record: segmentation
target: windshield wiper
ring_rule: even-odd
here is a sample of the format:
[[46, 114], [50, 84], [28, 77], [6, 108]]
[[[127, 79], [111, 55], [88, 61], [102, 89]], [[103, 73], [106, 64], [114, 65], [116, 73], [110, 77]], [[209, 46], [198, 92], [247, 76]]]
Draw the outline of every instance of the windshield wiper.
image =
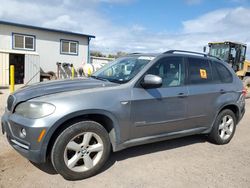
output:
[[121, 83], [125, 83], [127, 82], [117, 80], [115, 79], [107, 79], [102, 77], [94, 76], [93, 75], [89, 77], [99, 80], [106, 81], [108, 81], [109, 82], [121, 84]]
[[93, 75], [89, 77], [99, 80], [105, 81], [109, 81], [109, 80], [101, 77], [95, 76], [93, 76]]

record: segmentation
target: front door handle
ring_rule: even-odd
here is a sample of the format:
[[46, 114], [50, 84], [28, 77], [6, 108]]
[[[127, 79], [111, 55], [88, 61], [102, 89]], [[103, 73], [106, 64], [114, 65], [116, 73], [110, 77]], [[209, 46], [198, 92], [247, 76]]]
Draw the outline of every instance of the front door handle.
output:
[[187, 97], [187, 94], [181, 92], [181, 93], [178, 94], [178, 97], [181, 98]]

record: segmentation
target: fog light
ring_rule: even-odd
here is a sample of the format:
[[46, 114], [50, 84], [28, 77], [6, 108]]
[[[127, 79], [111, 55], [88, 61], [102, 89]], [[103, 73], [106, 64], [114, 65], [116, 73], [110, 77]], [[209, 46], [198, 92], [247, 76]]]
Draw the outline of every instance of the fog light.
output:
[[26, 137], [26, 133], [27, 134], [25, 129], [23, 128], [22, 127], [20, 134], [21, 137], [24, 138]]

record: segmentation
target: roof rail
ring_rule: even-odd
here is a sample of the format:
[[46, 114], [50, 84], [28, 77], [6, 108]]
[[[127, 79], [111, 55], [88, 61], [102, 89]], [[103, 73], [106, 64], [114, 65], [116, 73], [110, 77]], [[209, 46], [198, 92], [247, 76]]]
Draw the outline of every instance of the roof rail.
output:
[[215, 58], [219, 60], [221, 60], [221, 59], [215, 56], [210, 55], [208, 54], [196, 52], [181, 50], [170, 50], [163, 53], [164, 54], [173, 54], [174, 52], [187, 53], [192, 54], [201, 55], [205, 57], [210, 57]]
[[192, 54], [203, 55], [205, 57], [209, 56], [208, 55], [204, 53], [195, 52], [182, 50], [170, 50], [163, 53], [166, 54], [170, 54], [175, 52], [188, 53]]

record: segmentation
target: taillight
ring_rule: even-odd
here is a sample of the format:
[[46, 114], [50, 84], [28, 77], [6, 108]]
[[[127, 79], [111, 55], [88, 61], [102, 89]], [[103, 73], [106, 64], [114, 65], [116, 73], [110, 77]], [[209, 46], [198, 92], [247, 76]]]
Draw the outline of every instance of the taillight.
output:
[[243, 96], [246, 96], [247, 94], [247, 89], [244, 87], [242, 91]]

